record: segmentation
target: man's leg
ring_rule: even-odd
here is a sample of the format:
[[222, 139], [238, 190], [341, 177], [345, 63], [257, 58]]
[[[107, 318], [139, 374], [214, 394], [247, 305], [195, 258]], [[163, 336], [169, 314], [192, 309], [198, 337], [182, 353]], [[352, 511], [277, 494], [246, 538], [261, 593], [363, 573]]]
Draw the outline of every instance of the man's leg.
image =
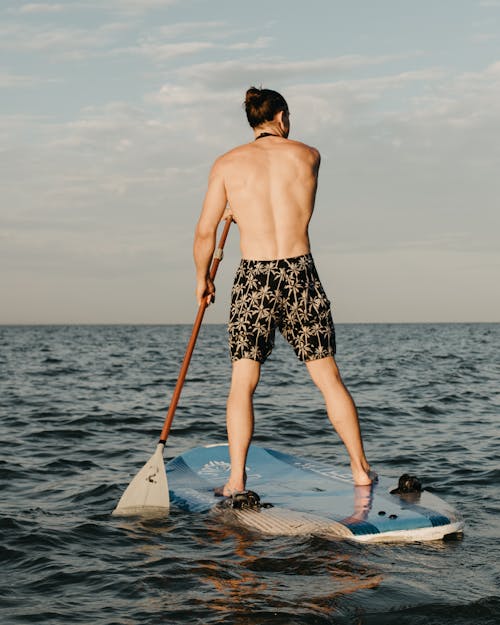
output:
[[223, 490], [222, 494], [226, 496], [230, 495], [235, 491], [245, 490], [246, 477], [245, 468], [248, 449], [252, 438], [254, 421], [253, 408], [253, 394], [258, 383], [260, 375], [260, 363], [249, 359], [242, 359], [233, 363], [231, 386], [227, 402], [227, 429], [231, 467], [231, 471], [229, 479]]
[[352, 473], [355, 485], [366, 485], [371, 483], [370, 466], [365, 456], [357, 412], [354, 402], [343, 382], [334, 358], [330, 356], [322, 359], [305, 362], [312, 379], [322, 393], [325, 400], [328, 416], [334, 428], [345, 445], [350, 457]]

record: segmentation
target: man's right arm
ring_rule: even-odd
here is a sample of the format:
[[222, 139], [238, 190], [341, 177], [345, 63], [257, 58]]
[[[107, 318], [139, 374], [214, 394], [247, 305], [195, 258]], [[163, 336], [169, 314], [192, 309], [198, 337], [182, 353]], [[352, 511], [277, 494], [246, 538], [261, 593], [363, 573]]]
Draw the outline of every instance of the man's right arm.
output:
[[227, 205], [227, 196], [224, 182], [222, 160], [218, 159], [214, 164], [209, 176], [208, 186], [201, 214], [196, 227], [193, 250], [196, 272], [196, 297], [199, 305], [206, 295], [215, 293], [215, 288], [209, 277], [209, 270], [216, 243], [216, 232]]

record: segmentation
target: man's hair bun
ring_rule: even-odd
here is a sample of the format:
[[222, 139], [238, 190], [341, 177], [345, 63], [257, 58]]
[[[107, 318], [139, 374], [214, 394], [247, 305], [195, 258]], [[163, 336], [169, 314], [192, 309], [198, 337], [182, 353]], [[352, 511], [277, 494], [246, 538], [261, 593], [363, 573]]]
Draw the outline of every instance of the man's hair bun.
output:
[[245, 109], [250, 126], [254, 128], [262, 124], [267, 121], [272, 121], [279, 111], [288, 111], [288, 107], [284, 98], [278, 92], [268, 89], [259, 89], [253, 86], [247, 90], [245, 98]]
[[255, 87], [250, 87], [247, 91], [246, 93], [246, 97], [245, 101], [246, 103], [252, 101], [259, 99], [260, 99], [262, 91], [259, 89]]

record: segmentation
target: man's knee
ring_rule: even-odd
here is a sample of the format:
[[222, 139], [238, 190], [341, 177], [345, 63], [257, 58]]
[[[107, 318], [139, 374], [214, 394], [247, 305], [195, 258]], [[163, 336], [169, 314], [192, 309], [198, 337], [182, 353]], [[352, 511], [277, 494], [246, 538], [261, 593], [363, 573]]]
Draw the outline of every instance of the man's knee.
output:
[[247, 359], [242, 359], [233, 363], [231, 386], [231, 391], [235, 391], [247, 394], [253, 394], [259, 381], [260, 375], [260, 364], [259, 362]]
[[343, 384], [339, 370], [334, 358], [330, 356], [325, 358], [306, 362], [309, 373], [313, 381], [320, 390], [332, 385]]

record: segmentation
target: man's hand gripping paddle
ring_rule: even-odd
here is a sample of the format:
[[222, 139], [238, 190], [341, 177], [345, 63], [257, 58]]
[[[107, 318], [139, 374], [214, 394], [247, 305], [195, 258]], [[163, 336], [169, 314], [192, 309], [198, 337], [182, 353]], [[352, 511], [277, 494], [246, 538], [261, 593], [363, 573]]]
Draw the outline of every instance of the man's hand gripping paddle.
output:
[[[149, 460], [129, 484], [113, 512], [116, 515], [156, 514], [168, 511], [170, 504], [168, 486], [163, 457], [163, 452], [171, 426], [197, 338], [205, 311], [211, 298], [207, 295], [201, 302], [182, 364], [172, 398], [156, 450]], [[223, 249], [232, 220], [230, 216], [225, 222], [224, 228], [220, 238], [218, 247], [214, 254], [210, 271], [210, 279], [214, 280], [220, 262], [223, 256]]]

